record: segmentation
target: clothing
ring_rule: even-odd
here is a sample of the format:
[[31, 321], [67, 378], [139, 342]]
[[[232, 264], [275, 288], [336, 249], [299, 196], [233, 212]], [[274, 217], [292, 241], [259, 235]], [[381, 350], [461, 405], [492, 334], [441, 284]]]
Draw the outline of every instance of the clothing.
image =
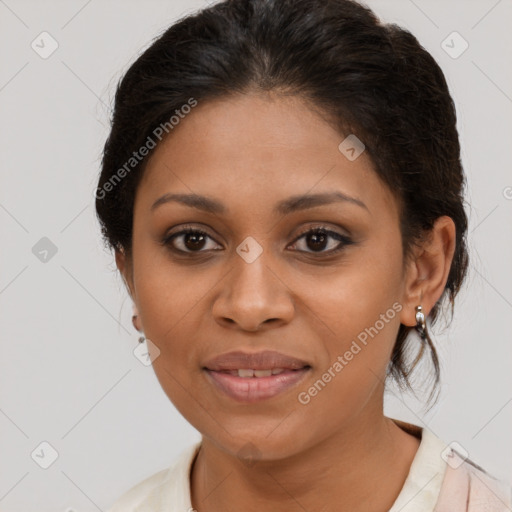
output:
[[[481, 468], [449, 447], [428, 429], [393, 419], [400, 428], [418, 437], [421, 441], [402, 489], [389, 512], [512, 512], [512, 487], [503, 481], [495, 479]], [[192, 512], [190, 489], [190, 470], [200, 447], [201, 441], [186, 448], [180, 455], [174, 465], [155, 474], [137, 484], [124, 494], [107, 512]]]

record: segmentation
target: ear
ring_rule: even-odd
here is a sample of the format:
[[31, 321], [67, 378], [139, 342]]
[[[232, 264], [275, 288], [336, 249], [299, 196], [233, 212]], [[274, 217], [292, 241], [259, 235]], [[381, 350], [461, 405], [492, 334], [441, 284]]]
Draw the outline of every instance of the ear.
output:
[[456, 229], [453, 220], [447, 216], [442, 216], [436, 220], [427, 240], [422, 243], [414, 250], [414, 255], [406, 268], [402, 303], [403, 307], [400, 317], [401, 323], [408, 326], [416, 326], [415, 307], [421, 305], [426, 318], [444, 291], [448, 277], [455, 250]]
[[121, 274], [127, 290], [131, 298], [135, 303], [135, 292], [133, 284], [133, 276], [131, 260], [122, 250], [116, 249], [115, 252], [115, 259], [117, 267]]
[[143, 332], [143, 328], [141, 322], [136, 303], [136, 297], [133, 282], [133, 267], [131, 258], [126, 255], [124, 251], [115, 249], [115, 259], [117, 267], [121, 274], [127, 290], [133, 302], [133, 308], [132, 323], [134, 328], [139, 332]]

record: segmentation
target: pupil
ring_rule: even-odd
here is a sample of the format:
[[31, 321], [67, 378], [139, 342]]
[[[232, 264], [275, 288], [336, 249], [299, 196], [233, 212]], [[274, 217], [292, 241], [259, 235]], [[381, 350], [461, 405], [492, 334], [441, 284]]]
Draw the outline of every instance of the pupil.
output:
[[325, 248], [326, 244], [327, 237], [325, 233], [321, 232], [317, 232], [309, 235], [308, 236], [308, 241], [313, 241], [313, 247], [309, 244], [308, 244], [310, 249], [315, 249], [320, 250]]
[[201, 249], [204, 244], [204, 236], [201, 234], [193, 233], [189, 233], [185, 235], [185, 242], [184, 242], [188, 249]]

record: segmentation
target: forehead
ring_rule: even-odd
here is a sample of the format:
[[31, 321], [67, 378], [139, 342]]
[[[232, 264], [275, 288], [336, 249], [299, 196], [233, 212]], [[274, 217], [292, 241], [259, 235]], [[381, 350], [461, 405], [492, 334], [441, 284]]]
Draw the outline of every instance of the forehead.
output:
[[247, 208], [256, 203], [276, 202], [288, 196], [337, 190], [362, 200], [373, 211], [393, 207], [394, 200], [388, 188], [379, 178], [368, 155], [364, 152], [352, 162], [340, 151], [339, 146], [345, 138], [304, 100], [295, 96], [282, 96], [267, 94], [248, 94], [227, 97], [198, 104], [152, 152], [137, 195], [145, 204], [167, 192], [194, 193], [223, 198], [224, 202], [236, 204]]

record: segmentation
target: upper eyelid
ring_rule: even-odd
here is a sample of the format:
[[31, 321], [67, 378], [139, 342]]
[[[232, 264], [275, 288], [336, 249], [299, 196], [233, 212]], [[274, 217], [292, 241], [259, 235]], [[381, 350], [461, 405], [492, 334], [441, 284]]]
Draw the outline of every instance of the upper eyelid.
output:
[[[167, 238], [177, 235], [183, 234], [184, 232], [191, 231], [203, 232], [211, 238], [215, 240], [215, 236], [213, 236], [208, 232], [208, 228], [205, 228], [192, 225], [186, 225], [186, 224], [177, 231], [169, 234], [168, 233]], [[335, 228], [329, 227], [323, 224], [314, 226], [310, 226], [301, 230], [297, 237], [299, 237], [310, 232], [310, 231], [321, 230], [328, 232], [332, 232], [340, 235], [349, 236], [350, 235], [337, 232]]]
[[331, 228], [327, 226], [321, 225], [317, 225], [319, 226], [311, 226], [300, 231], [300, 232], [295, 238], [295, 240], [305, 235], [312, 231], [324, 231], [327, 233], [333, 233], [341, 236], [345, 236], [348, 237], [348, 234], [344, 234], [337, 231], [333, 228]]

